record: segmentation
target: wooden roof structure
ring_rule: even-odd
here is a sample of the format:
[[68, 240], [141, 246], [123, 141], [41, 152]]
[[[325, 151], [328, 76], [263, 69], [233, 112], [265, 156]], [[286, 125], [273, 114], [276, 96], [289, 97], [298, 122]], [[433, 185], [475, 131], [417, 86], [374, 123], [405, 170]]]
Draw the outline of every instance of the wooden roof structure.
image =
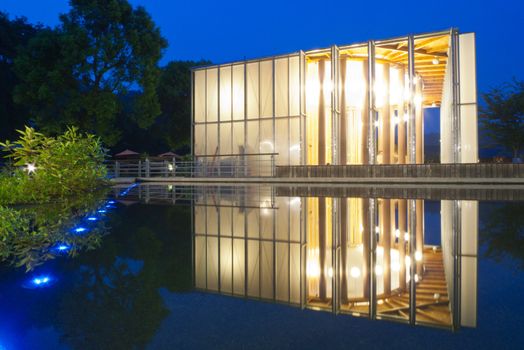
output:
[[[422, 93], [422, 100], [423, 106], [440, 106], [442, 99], [443, 86], [448, 58], [448, 52], [450, 44], [450, 34], [444, 34], [440, 33], [432, 36], [415, 37], [414, 42], [415, 71], [418, 77], [422, 79], [423, 86]], [[407, 38], [383, 42], [377, 42], [375, 49], [375, 57], [377, 62], [386, 63], [393, 63], [408, 70], [408, 43]], [[340, 57], [356, 59], [367, 59], [368, 55], [368, 48], [366, 43], [339, 47]], [[323, 49], [306, 52], [306, 58], [309, 60], [330, 59], [330, 49]]]

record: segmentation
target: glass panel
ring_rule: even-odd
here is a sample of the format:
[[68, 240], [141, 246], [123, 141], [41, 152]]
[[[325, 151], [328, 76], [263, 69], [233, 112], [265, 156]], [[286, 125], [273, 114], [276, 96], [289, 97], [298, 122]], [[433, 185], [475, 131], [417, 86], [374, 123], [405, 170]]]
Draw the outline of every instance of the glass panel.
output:
[[219, 256], [218, 247], [218, 237], [209, 237], [208, 235], [207, 240], [207, 289], [215, 291], [218, 291], [218, 265], [219, 267], [218, 260]]
[[288, 82], [289, 75], [288, 68], [288, 59], [286, 58], [275, 59], [275, 116], [288, 116], [289, 112], [288, 95], [289, 95]]
[[289, 123], [288, 118], [283, 119], [276, 119], [276, 153], [279, 153], [276, 157], [276, 165], [289, 165], [289, 144], [288, 137], [289, 139], [288, 128], [288, 121]]
[[[231, 236], [232, 234], [232, 208], [228, 206], [220, 206], [220, 235], [223, 236]], [[230, 205], [229, 203], [226, 205]]]
[[301, 151], [300, 128], [300, 118], [292, 118], [288, 121], [290, 122], [289, 135], [289, 165], [299, 165], [301, 158]]
[[289, 240], [289, 200], [285, 197], [276, 197], [276, 205], [278, 209], [276, 211], [277, 218], [276, 221], [276, 232], [275, 236], [277, 240]]
[[299, 56], [289, 57], [289, 104], [290, 116], [299, 116], [300, 112], [300, 71], [300, 65]]
[[205, 122], [206, 114], [206, 70], [198, 70], [194, 72], [194, 122]]
[[245, 239], [234, 239], [233, 242], [233, 293], [243, 295], [245, 292], [245, 258], [246, 260], [245, 251]]
[[231, 82], [232, 74], [232, 70], [230, 66], [225, 67], [220, 67], [220, 93], [219, 91], [220, 98], [220, 121], [226, 121], [231, 120], [232, 108], [232, 86]]
[[206, 92], [207, 102], [207, 115], [206, 122], [218, 121], [218, 68], [211, 68], [206, 70], [207, 78]]
[[260, 138], [259, 153], [271, 153], [275, 152], [273, 140], [273, 120], [269, 119], [260, 121]]
[[259, 118], [259, 63], [255, 62], [256, 63], [248, 63], [246, 67], [246, 71], [247, 77], [246, 76], [247, 92], [247, 97], [246, 95], [247, 103], [247, 119]]
[[300, 303], [301, 287], [301, 265], [301, 251], [299, 243], [291, 243], [290, 246], [290, 298], [290, 302], [298, 304]]
[[195, 287], [205, 289], [206, 287], [206, 238], [201, 236], [196, 236], [195, 239]]
[[261, 257], [260, 261], [261, 267], [260, 275], [261, 291], [261, 297], [267, 299], [274, 299], [273, 287], [274, 279], [273, 266], [274, 242], [261, 241]]
[[218, 154], [218, 124], [207, 124], [206, 127], [207, 127], [206, 144], [206, 155], [213, 155]]
[[276, 242], [276, 256], [275, 260], [276, 266], [275, 265], [276, 277], [275, 279], [276, 283], [276, 294], [275, 299], [281, 301], [289, 301], [289, 247], [289, 242]]
[[205, 140], [206, 142], [205, 129], [206, 125], [204, 124], [197, 124], [195, 125], [194, 144], [194, 149], [195, 155], [203, 155], [206, 153], [205, 150]]
[[228, 155], [232, 154], [231, 137], [231, 132], [232, 124], [230, 123], [220, 123], [220, 154], [224, 155]]
[[220, 292], [232, 293], [232, 238], [220, 238]]
[[233, 145], [232, 154], [242, 154], [247, 152], [245, 152], [244, 143], [244, 122], [234, 122], [232, 126], [233, 126]]
[[247, 256], [248, 260], [248, 269], [247, 273], [248, 283], [248, 289], [247, 294], [251, 297], [260, 297], [260, 250], [259, 241], [255, 240], [248, 240], [248, 252]]
[[244, 67], [243, 63], [242, 65], [234, 65], [233, 68], [233, 120], [243, 120], [245, 115], [244, 110], [245, 105], [244, 96], [245, 92], [244, 91]]
[[261, 117], [269, 117], [273, 116], [273, 61], [269, 60], [260, 62], [260, 101], [261, 105], [260, 114]]

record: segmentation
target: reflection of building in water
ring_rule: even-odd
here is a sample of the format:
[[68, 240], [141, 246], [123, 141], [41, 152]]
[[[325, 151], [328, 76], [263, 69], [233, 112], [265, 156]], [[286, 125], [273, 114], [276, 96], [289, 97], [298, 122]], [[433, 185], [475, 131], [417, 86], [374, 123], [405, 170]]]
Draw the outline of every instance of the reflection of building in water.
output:
[[440, 245], [428, 245], [424, 228], [434, 232], [439, 228], [424, 225], [424, 201], [407, 199], [275, 197], [271, 192], [242, 188], [227, 192], [205, 189], [196, 197], [194, 207], [194, 282], [197, 289], [233, 295], [288, 303], [303, 307], [359, 315], [453, 328], [476, 325], [477, 201], [441, 201], [441, 216]]

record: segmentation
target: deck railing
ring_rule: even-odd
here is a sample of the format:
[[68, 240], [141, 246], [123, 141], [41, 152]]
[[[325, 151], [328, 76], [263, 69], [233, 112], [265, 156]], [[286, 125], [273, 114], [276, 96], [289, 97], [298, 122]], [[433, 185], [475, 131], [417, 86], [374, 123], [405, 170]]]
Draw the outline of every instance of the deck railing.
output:
[[138, 178], [169, 177], [224, 177], [231, 178], [260, 177], [267, 177], [275, 175], [275, 159], [276, 153], [263, 153], [261, 154], [234, 154], [205, 156], [197, 156], [193, 161], [183, 161], [174, 159], [137, 159], [113, 160], [106, 162], [109, 177], [116, 178], [123, 178], [127, 177]]

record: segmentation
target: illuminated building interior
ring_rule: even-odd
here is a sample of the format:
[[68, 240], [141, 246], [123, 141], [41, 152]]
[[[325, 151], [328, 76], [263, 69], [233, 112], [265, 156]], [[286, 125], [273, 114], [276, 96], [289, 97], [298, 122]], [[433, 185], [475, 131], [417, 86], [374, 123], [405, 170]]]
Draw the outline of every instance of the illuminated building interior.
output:
[[197, 160], [209, 162], [245, 162], [251, 165], [249, 175], [265, 175], [261, 161], [271, 156], [276, 165], [378, 164], [424, 164], [424, 109], [437, 108], [440, 112], [440, 163], [476, 163], [478, 159], [475, 59], [475, 38], [473, 33], [460, 34], [456, 29], [443, 32], [433, 33], [329, 48], [193, 69], [193, 153]]
[[[240, 188], [227, 191], [201, 189], [194, 204], [194, 281], [196, 289], [230, 295], [286, 303], [300, 307], [365, 317], [396, 320], [401, 322], [457, 329], [462, 326], [476, 327], [476, 281], [478, 204], [474, 201], [443, 200], [432, 204], [441, 213], [436, 215], [441, 227], [440, 232], [433, 230], [433, 238], [425, 236], [425, 201], [416, 199], [295, 197], [280, 197], [269, 191]], [[438, 242], [428, 243], [437, 236]]]

